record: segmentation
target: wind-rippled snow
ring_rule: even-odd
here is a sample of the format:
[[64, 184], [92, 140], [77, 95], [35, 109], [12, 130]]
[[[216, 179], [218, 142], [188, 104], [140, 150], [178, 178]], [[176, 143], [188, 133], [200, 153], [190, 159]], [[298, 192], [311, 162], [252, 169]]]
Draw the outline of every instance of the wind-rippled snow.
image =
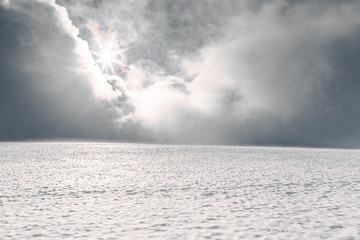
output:
[[0, 239], [146, 239], [151, 237], [160, 239], [360, 239], [360, 151], [346, 150], [243, 147], [187, 146], [172, 146], [108, 143], [0, 143]]

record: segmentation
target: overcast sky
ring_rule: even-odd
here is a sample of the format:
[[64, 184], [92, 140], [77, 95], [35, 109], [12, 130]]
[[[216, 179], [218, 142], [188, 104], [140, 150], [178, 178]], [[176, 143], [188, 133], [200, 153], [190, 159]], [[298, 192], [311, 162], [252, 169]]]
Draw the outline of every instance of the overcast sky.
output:
[[246, 0], [120, 0], [0, 0], [0, 140], [75, 139], [195, 144], [265, 145], [282, 145], [328, 147], [360, 147], [360, 1], [345, 1]]

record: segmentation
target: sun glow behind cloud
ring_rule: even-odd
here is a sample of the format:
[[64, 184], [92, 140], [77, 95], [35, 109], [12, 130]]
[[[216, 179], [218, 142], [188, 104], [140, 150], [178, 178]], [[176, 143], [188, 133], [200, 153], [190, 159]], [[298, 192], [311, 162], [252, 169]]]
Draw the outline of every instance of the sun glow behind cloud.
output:
[[113, 47], [114, 43], [113, 41], [108, 41], [110, 42], [105, 42], [104, 46], [102, 43], [98, 43], [98, 46], [99, 50], [93, 50], [92, 52], [95, 57], [96, 58], [95, 63], [100, 65], [102, 72], [106, 72], [110, 71], [112, 75], [113, 74], [116, 74], [116, 70], [118, 66], [122, 67], [123, 63], [120, 61], [124, 58], [123, 55], [124, 50], [117, 50]]
[[88, 24], [88, 28], [92, 35], [92, 37], [89, 43], [91, 52], [94, 59], [96, 65], [100, 67], [102, 73], [109, 75], [121, 75], [129, 69], [127, 65], [127, 61], [125, 53], [129, 48], [128, 46], [133, 39], [126, 39], [126, 37], [121, 36], [121, 33], [114, 27], [109, 23], [109, 25], [105, 25], [106, 29], [102, 29], [97, 22], [92, 22]]

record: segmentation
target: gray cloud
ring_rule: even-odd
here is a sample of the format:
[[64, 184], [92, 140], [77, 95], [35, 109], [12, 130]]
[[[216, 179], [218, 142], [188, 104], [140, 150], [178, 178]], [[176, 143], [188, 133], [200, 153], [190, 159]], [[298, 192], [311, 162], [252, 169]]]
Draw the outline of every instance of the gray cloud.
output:
[[[88, 72], [84, 70], [86, 66], [81, 64], [81, 56], [75, 52], [79, 43], [74, 34], [70, 32], [69, 23], [65, 16], [61, 16], [62, 12], [46, 2], [38, 1], [13, 1], [8, 5], [0, 6], [0, 25], [1, 31], [0, 54], [0, 136], [0, 140], [39, 139], [67, 138], [118, 139], [122, 132], [115, 128], [112, 119], [113, 113], [106, 108], [107, 103], [97, 99], [93, 93], [89, 78]], [[124, 138], [128, 137], [131, 141], [131, 136], [124, 134]]]
[[[360, 132], [358, 125], [360, 118], [358, 91], [360, 87], [358, 67], [360, 57], [358, 53], [360, 19], [358, 15], [360, 4], [356, 1], [287, 1], [283, 0], [261, 1], [187, 1], [153, 0], [125, 1], [60, 0], [56, 2], [65, 7], [73, 24], [80, 30], [79, 38], [70, 33], [51, 4], [39, 1], [19, 4], [15, 7], [9, 8], [3, 4], [0, 23], [3, 30], [0, 46], [1, 52], [1, 127], [2, 138], [74, 137], [183, 143], [242, 144], [358, 147]], [[96, 48], [96, 37], [116, 36], [116, 45], [127, 49], [121, 62], [130, 68], [126, 75], [102, 76], [93, 76], [78, 70], [82, 63], [75, 49], [81, 39], [85, 40], [91, 49]], [[109, 80], [119, 96], [111, 100], [98, 99], [89, 78], [103, 78]]]

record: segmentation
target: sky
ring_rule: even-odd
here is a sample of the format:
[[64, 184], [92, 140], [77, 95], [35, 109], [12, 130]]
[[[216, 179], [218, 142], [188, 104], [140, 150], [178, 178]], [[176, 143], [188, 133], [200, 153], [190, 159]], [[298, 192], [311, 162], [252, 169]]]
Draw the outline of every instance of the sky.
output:
[[263, 145], [358, 148], [360, 144], [360, 14], [360, 1], [310, 0], [224, 0], [122, 0], [0, 0], [0, 141], [61, 139], [184, 144]]

